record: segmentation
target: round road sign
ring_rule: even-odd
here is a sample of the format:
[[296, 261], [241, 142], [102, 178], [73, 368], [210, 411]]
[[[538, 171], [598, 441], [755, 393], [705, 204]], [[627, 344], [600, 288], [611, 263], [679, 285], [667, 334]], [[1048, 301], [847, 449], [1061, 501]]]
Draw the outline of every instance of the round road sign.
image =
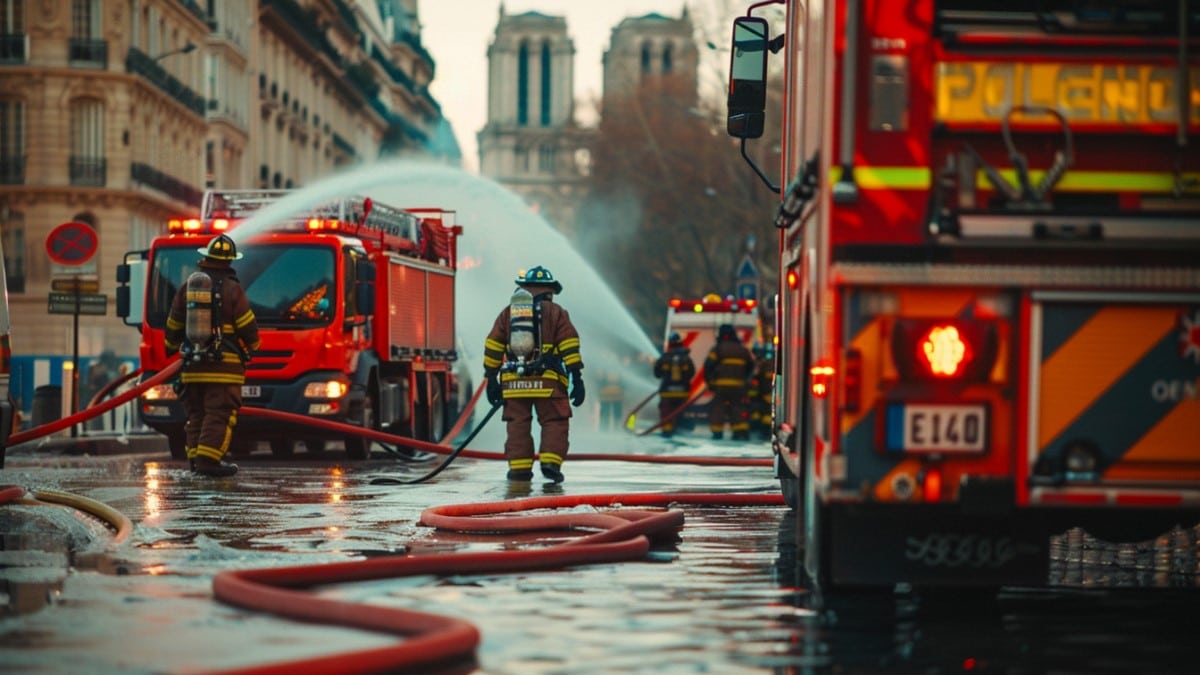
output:
[[98, 240], [95, 230], [88, 224], [80, 222], [68, 222], [55, 227], [48, 236], [46, 242], [47, 253], [53, 262], [63, 265], [81, 265], [90, 260], [97, 250]]

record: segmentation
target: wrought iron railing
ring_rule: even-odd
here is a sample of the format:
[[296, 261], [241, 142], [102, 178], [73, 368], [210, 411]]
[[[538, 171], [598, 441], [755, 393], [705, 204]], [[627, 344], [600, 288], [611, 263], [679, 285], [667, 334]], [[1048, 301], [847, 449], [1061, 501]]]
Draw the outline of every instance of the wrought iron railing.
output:
[[68, 44], [68, 59], [73, 64], [89, 64], [103, 66], [107, 64], [108, 52], [106, 40], [82, 38], [70, 38]]
[[71, 185], [97, 187], [102, 187], [106, 185], [106, 159], [102, 158], [69, 156], [69, 175]]
[[18, 155], [11, 155], [9, 156], [0, 156], [0, 184], [21, 184], [25, 183], [24, 174], [25, 157]]
[[133, 162], [131, 166], [131, 179], [135, 181], [162, 192], [172, 198], [190, 205], [199, 206], [202, 198], [202, 192], [181, 180], [163, 172], [145, 163]]
[[126, 71], [145, 79], [158, 89], [198, 115], [205, 115], [205, 98], [188, 87], [171, 75], [152, 58], [143, 52], [135, 48], [130, 48], [126, 58]]
[[25, 63], [28, 58], [28, 36], [25, 34], [4, 34], [0, 36], [0, 63]]

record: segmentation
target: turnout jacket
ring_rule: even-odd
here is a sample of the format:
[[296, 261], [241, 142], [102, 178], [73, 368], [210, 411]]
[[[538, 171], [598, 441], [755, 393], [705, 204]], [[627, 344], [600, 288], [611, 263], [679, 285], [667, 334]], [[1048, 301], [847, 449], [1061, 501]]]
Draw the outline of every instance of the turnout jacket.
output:
[[[202, 358], [197, 361], [185, 360], [181, 375], [182, 383], [207, 383], [241, 385], [245, 379], [245, 367], [242, 354], [247, 358], [261, 346], [256, 319], [245, 293], [232, 268], [226, 265], [212, 265], [201, 261], [200, 268], [212, 278], [214, 292], [220, 287], [221, 305], [219, 309], [221, 346], [217, 358]], [[185, 282], [175, 294], [164, 332], [167, 352], [172, 353], [179, 350], [186, 337], [187, 287]]]
[[[501, 371], [500, 378], [504, 398], [562, 398], [566, 396], [570, 373], [584, 368], [580, 352], [580, 339], [566, 309], [547, 299], [535, 300], [540, 316], [540, 348], [541, 362], [539, 367], [522, 375], [512, 371]], [[510, 306], [505, 306], [496, 319], [491, 330], [485, 340], [484, 359], [485, 372], [500, 370], [505, 361], [513, 360], [508, 353], [510, 322]]]
[[707, 356], [704, 368], [705, 381], [710, 389], [745, 389], [754, 370], [755, 363], [752, 353], [738, 339], [718, 341]]
[[696, 370], [688, 348], [684, 346], [667, 349], [654, 363], [654, 376], [660, 380], [659, 389], [662, 398], [686, 398], [689, 393], [691, 382], [695, 375]]

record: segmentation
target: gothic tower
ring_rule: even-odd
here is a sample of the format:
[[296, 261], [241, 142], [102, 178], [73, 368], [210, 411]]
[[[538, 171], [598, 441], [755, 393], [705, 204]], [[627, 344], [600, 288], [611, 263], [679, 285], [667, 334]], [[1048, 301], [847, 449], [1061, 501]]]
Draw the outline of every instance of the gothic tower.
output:
[[625, 98], [648, 89], [659, 90], [669, 87], [678, 95], [682, 93], [694, 99], [697, 95], [699, 58], [692, 21], [686, 5], [679, 19], [669, 18], [656, 13], [624, 19], [612, 30], [609, 49], [603, 56], [603, 96], [606, 102]]
[[536, 12], [508, 15], [501, 4], [499, 21], [488, 50], [489, 68], [487, 123], [477, 136], [481, 174], [494, 180], [520, 195], [549, 222], [569, 237], [573, 234], [576, 206], [581, 201], [588, 164], [586, 146], [590, 132], [578, 127], [574, 115], [574, 44], [568, 35], [565, 19]]

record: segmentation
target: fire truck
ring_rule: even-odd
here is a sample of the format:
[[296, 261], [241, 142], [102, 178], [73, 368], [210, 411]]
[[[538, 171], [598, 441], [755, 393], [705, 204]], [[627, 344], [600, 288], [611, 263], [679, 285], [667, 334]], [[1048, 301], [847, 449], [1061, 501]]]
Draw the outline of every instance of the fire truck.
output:
[[[303, 210], [272, 217], [269, 209], [291, 193], [278, 190], [209, 191], [203, 196], [199, 218], [170, 219], [167, 234], [154, 239], [149, 250], [130, 252], [118, 269], [117, 314], [141, 331], [140, 356], [145, 379], [169, 364], [162, 333], [175, 292], [195, 269], [205, 244], [222, 231], [234, 236], [244, 257], [233, 264], [258, 322], [262, 346], [246, 364], [243, 404], [384, 431], [424, 441], [439, 441], [457, 419], [455, 325], [456, 240], [463, 230], [454, 223], [455, 212], [438, 209], [400, 209], [357, 196], [329, 200]], [[330, 432], [303, 425], [291, 426], [263, 417], [240, 416], [235, 432], [235, 448], [246, 450], [265, 440], [275, 456], [290, 456], [300, 440], [309, 452], [321, 452], [329, 441], [340, 441], [351, 459], [367, 458], [371, 442], [359, 435]], [[139, 403], [145, 424], [166, 435], [173, 458], [184, 458], [183, 407], [172, 384], [147, 389]]]
[[[703, 368], [708, 354], [715, 345], [718, 329], [723, 324], [730, 324], [747, 348], [752, 348], [756, 342], [762, 339], [757, 301], [750, 299], [738, 299], [731, 296], [723, 297], [713, 293], [697, 299], [671, 298], [668, 305], [663, 344], [665, 349], [671, 333], [678, 333], [684, 345], [688, 348], [697, 372], [692, 387], [695, 391], [703, 381]], [[706, 391], [680, 414], [677, 423], [688, 430], [698, 424], [706, 427], [708, 407], [713, 395]]]
[[[1141, 541], [1200, 521], [1200, 142], [1200, 3], [1187, 1], [965, 0], [781, 0], [755, 3], [733, 23], [727, 129], [756, 173], [781, 199], [773, 220], [779, 241], [778, 354], [773, 421], [776, 471], [786, 500], [796, 511], [805, 549], [803, 567], [814, 587], [1047, 584], [1049, 541], [1076, 526], [1106, 541]], [[761, 169], [746, 148], [772, 125], [782, 131], [781, 167]], [[783, 108], [767, 110], [766, 92], [781, 87]]]

